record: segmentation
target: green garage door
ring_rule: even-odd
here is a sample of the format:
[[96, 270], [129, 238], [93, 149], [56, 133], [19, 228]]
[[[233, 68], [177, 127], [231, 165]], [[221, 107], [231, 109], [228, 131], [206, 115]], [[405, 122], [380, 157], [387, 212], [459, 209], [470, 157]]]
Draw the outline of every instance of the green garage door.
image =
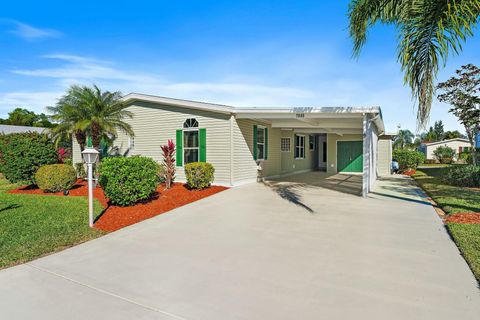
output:
[[362, 141], [337, 141], [337, 168], [338, 172], [363, 172], [363, 145]]

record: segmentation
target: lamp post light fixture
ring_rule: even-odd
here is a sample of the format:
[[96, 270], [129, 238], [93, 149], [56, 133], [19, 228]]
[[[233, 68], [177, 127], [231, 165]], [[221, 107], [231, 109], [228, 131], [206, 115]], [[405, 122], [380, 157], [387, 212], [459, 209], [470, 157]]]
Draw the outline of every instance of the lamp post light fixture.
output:
[[99, 152], [95, 148], [91, 147], [87, 147], [81, 152], [83, 160], [87, 164], [88, 172], [87, 179], [88, 177], [88, 184], [89, 216], [89, 226], [93, 228], [93, 164], [96, 163], [99, 155]]

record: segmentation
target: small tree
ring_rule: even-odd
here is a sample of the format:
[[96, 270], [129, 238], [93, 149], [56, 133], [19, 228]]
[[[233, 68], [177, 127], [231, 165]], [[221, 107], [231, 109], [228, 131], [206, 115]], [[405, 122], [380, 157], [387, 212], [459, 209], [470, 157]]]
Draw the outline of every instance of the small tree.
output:
[[473, 165], [477, 164], [475, 145], [475, 133], [480, 127], [480, 97], [478, 96], [480, 91], [480, 69], [471, 64], [469, 64], [456, 71], [457, 77], [453, 77], [446, 81], [439, 84], [436, 88], [445, 92], [437, 96], [439, 101], [448, 103], [452, 106], [449, 112], [455, 115], [465, 128], [467, 135], [472, 147], [472, 155]]
[[454, 158], [456, 154], [455, 150], [447, 146], [438, 146], [433, 152], [434, 157], [441, 163], [444, 164], [448, 164], [453, 162], [453, 158]]
[[167, 145], [165, 145], [161, 146], [163, 157], [163, 162], [162, 164], [164, 168], [163, 173], [165, 176], [164, 178], [166, 187], [167, 189], [171, 188], [175, 178], [175, 170], [176, 172], [175, 163], [175, 145], [172, 140], [168, 140]]
[[410, 130], [406, 129], [404, 130], [399, 130], [394, 140], [393, 145], [395, 149], [405, 149], [412, 145], [415, 136]]

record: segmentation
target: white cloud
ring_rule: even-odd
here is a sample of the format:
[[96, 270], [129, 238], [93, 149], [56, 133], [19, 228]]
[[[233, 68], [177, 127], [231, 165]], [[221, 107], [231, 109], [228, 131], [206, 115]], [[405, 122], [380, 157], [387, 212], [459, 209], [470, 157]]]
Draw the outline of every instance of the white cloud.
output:
[[46, 113], [45, 107], [50, 105], [54, 105], [59, 97], [64, 93], [60, 90], [61, 91], [41, 91], [37, 92], [31, 91], [20, 91], [14, 92], [0, 93], [0, 117], [4, 117], [12, 110], [17, 107], [22, 107], [34, 111], [38, 113]]
[[[359, 64], [349, 61], [342, 64], [332, 55], [325, 55], [322, 67], [309, 68], [312, 62], [308, 59], [303, 62], [309, 66], [303, 66], [300, 58], [296, 59], [297, 68], [284, 67], [280, 64], [274, 64], [274, 70], [257, 69], [244, 71], [240, 65], [234, 68], [224, 61], [216, 61], [215, 65], [225, 65], [225, 70], [216, 70], [219, 76], [210, 76], [199, 80], [191, 71], [190, 66], [181, 66], [173, 71], [175, 77], [194, 81], [173, 81], [167, 78], [165, 71], [161, 76], [151, 69], [147, 72], [139, 72], [117, 67], [113, 62], [75, 55], [57, 53], [42, 57], [60, 62], [52, 68], [22, 69], [11, 70], [14, 74], [42, 79], [41, 81], [52, 85], [52, 90], [44, 92], [16, 92], [0, 94], [0, 116], [18, 105], [33, 107], [37, 111], [43, 110], [44, 106], [54, 103], [71, 84], [91, 85], [95, 83], [105, 90], [120, 91], [124, 93], [135, 92], [246, 107], [373, 106], [382, 106], [387, 131], [395, 131], [398, 123], [404, 128], [414, 129], [416, 125], [416, 115], [408, 88], [403, 85], [402, 74], [398, 71], [399, 66], [391, 61], [376, 63], [374, 67], [367, 64]], [[462, 129], [454, 117], [448, 114], [446, 108], [435, 103], [432, 113], [432, 120], [443, 119], [448, 130]], [[202, 67], [208, 69], [209, 64]]]
[[62, 33], [58, 31], [53, 29], [39, 28], [19, 21], [7, 19], [3, 19], [2, 21], [12, 24], [14, 28], [8, 32], [29, 41], [34, 40], [38, 40], [48, 38], [56, 38], [61, 37]]

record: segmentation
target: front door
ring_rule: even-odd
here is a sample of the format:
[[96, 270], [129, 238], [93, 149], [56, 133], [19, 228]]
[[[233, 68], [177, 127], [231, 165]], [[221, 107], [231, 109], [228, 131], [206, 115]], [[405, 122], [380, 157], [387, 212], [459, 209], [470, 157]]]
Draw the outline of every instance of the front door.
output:
[[337, 141], [337, 171], [345, 173], [354, 173], [363, 171], [363, 141]]

